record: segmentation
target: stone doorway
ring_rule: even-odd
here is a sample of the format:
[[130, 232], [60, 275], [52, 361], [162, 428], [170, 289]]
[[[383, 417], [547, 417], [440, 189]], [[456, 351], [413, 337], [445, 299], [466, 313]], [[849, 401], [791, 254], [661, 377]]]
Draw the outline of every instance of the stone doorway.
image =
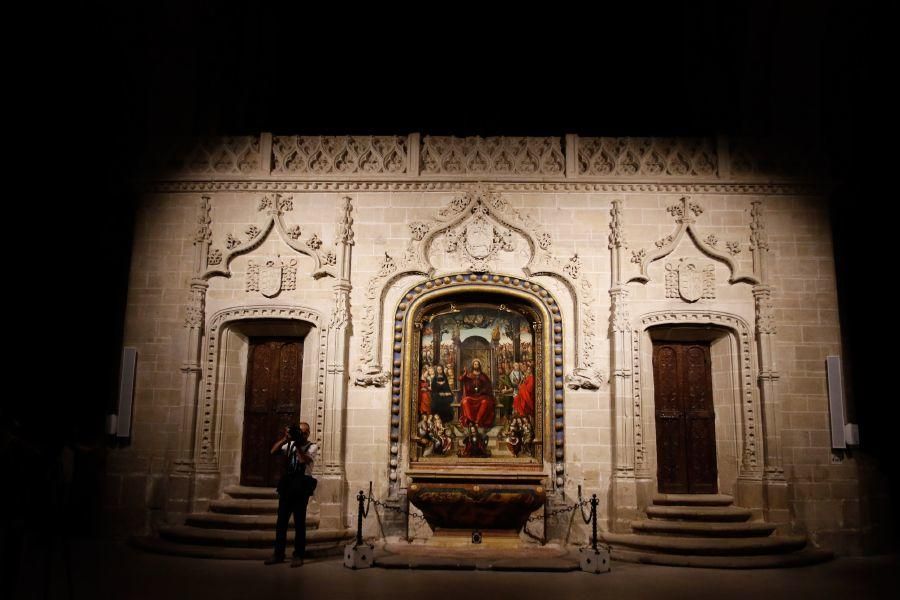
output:
[[718, 492], [717, 478], [715, 416], [712, 391], [712, 372], [709, 342], [691, 341], [655, 340], [653, 344], [653, 364], [657, 450], [657, 474], [658, 488], [661, 493], [686, 494], [714, 494]]
[[240, 483], [246, 486], [275, 487], [282, 470], [282, 456], [270, 456], [271, 445], [285, 427], [299, 421], [301, 394], [303, 345], [302, 337], [256, 337], [249, 340], [244, 412], [242, 453]]

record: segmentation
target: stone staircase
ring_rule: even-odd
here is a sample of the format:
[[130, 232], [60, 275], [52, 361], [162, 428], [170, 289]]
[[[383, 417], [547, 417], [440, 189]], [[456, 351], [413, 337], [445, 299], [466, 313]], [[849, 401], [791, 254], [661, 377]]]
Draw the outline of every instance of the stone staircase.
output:
[[[225, 489], [226, 497], [210, 502], [209, 512], [188, 514], [184, 525], [165, 525], [158, 528], [158, 536], [136, 537], [131, 539], [132, 545], [147, 551], [164, 554], [202, 558], [263, 560], [272, 555], [274, 545], [276, 516], [278, 501], [274, 489], [239, 486], [233, 486]], [[306, 555], [310, 557], [340, 555], [345, 545], [355, 537], [352, 529], [320, 529], [318, 515], [308, 513], [306, 521], [307, 535]], [[294, 533], [292, 517], [287, 536], [287, 552], [289, 556], [293, 548]]]
[[759, 521], [750, 521], [752, 514], [750, 510], [733, 505], [733, 497], [721, 494], [657, 494], [646, 510], [647, 519], [632, 521], [632, 534], [603, 533], [603, 540], [611, 546], [611, 558], [617, 560], [662, 565], [719, 568], [771, 568], [808, 565], [832, 559], [833, 553], [808, 546], [806, 535], [775, 535], [775, 525]]

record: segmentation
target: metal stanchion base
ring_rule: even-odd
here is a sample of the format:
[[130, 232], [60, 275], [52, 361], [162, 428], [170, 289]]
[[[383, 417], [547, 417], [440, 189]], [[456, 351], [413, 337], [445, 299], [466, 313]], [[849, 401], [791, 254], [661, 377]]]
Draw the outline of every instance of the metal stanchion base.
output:
[[370, 568], [373, 566], [374, 554], [374, 546], [366, 544], [358, 545], [354, 543], [346, 546], [344, 550], [344, 567], [352, 569], [359, 569]]
[[582, 548], [579, 550], [580, 560], [580, 567], [582, 571], [593, 573], [605, 573], [610, 571], [610, 558], [608, 550], [604, 548], [600, 548], [596, 550], [592, 548]]

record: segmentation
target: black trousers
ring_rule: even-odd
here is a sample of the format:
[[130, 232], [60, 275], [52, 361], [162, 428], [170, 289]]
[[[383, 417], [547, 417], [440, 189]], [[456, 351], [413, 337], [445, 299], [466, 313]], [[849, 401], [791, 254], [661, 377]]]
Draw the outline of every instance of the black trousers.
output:
[[290, 517], [293, 513], [295, 530], [294, 557], [303, 557], [306, 545], [306, 533], [305, 522], [310, 495], [304, 491], [285, 490], [279, 494], [279, 501], [276, 525], [276, 533], [274, 555], [280, 557], [285, 557], [287, 531]]

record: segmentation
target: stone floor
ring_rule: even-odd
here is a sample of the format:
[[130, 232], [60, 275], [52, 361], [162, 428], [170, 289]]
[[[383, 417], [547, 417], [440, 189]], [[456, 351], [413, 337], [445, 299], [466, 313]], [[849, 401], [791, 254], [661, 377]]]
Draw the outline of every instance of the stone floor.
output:
[[331, 600], [360, 598], [370, 600], [412, 598], [541, 598], [688, 598], [692, 600], [750, 598], [801, 600], [805, 598], [900, 598], [900, 557], [842, 558], [823, 564], [801, 568], [743, 571], [666, 567], [613, 562], [610, 574], [592, 575], [578, 571], [565, 573], [384, 569], [350, 570], [343, 567], [340, 557], [308, 561], [304, 568], [290, 569], [287, 564], [265, 566], [258, 562], [183, 558], [144, 553], [124, 544], [79, 541], [71, 543], [71, 594], [67, 590], [63, 556], [59, 543], [48, 559], [46, 550], [26, 543], [15, 598], [130, 599], [174, 600], [178, 599], [285, 598]]

